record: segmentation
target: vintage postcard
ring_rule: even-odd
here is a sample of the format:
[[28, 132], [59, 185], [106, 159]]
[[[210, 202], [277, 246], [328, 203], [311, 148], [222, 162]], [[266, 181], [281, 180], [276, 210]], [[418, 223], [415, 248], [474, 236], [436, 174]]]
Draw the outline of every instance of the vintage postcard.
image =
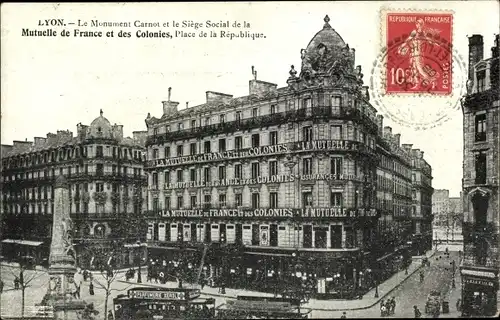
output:
[[499, 1], [383, 1], [119, 3], [3, 3], [1, 9], [1, 147], [0, 318], [5, 319], [131, 320], [138, 319], [261, 319], [494, 317], [499, 315], [500, 141]]

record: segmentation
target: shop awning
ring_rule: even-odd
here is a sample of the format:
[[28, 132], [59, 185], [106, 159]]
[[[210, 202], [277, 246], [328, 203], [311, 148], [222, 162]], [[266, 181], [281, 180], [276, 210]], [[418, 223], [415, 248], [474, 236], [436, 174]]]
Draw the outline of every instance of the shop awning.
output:
[[139, 244], [135, 243], [133, 244], [124, 244], [124, 247], [127, 248], [133, 248], [144, 247], [148, 245], [145, 243], [141, 243]]
[[463, 275], [467, 275], [472, 276], [486, 278], [496, 278], [495, 274], [492, 272], [481, 271], [477, 270], [473, 270], [463, 269], [462, 272]]
[[3, 242], [1, 243], [8, 243], [21, 245], [32, 246], [38, 246], [44, 243], [40, 241], [18, 240], [16, 239], [5, 239], [1, 241]]
[[293, 256], [291, 254], [275, 253], [256, 252], [255, 252], [243, 252], [246, 254], [256, 255], [271, 256], [291, 257]]

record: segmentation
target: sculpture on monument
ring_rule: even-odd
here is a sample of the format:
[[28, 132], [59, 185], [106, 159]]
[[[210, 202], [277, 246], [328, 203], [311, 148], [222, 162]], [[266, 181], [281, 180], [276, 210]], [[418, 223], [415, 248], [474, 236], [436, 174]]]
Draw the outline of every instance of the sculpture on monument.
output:
[[74, 275], [76, 271], [76, 256], [72, 241], [72, 231], [73, 225], [69, 213], [69, 191], [68, 183], [61, 174], [56, 180], [54, 188], [54, 207], [52, 237], [49, 262], [49, 272], [50, 278], [48, 290], [40, 305], [52, 306], [56, 319], [78, 319], [78, 313], [82, 311], [87, 303], [74, 297]]

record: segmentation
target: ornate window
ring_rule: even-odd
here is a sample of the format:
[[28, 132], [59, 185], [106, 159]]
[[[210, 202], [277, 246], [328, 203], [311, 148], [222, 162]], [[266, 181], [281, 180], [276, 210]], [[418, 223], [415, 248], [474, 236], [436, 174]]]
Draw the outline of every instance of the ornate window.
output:
[[475, 141], [477, 142], [486, 140], [486, 115], [484, 112], [483, 114], [479, 114], [475, 115]]
[[[94, 233], [95, 237], [102, 238], [106, 237], [105, 236], [106, 231], [106, 227], [104, 225], [100, 224], [99, 224], [94, 227]], [[85, 232], [85, 229], [84, 230]]]

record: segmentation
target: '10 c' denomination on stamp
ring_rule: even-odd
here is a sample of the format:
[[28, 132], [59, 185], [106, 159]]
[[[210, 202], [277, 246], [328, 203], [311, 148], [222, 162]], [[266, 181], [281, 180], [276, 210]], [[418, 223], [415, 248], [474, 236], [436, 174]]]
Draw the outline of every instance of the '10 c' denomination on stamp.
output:
[[451, 13], [434, 13], [412, 12], [407, 13], [401, 12], [394, 13], [388, 12], [386, 16], [386, 46], [387, 50], [386, 77], [386, 94], [415, 93], [425, 93], [447, 95], [452, 93], [452, 31], [453, 17]]

